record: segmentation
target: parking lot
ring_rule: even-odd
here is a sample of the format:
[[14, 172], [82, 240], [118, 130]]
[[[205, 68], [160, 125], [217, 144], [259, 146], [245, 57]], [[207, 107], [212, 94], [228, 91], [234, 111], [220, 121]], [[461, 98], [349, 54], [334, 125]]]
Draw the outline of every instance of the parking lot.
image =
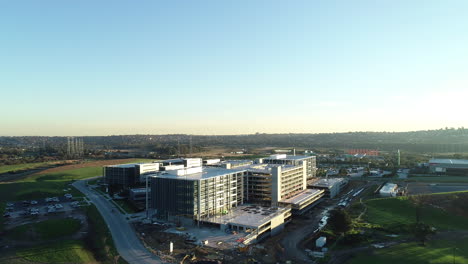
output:
[[34, 216], [54, 214], [57, 213], [73, 211], [75, 209], [80, 206], [79, 202], [74, 200], [71, 195], [67, 195], [67, 197], [64, 196], [60, 197], [50, 197], [43, 199], [32, 200], [28, 200], [16, 202], [7, 202], [6, 205], [5, 211], [2, 216], [7, 219], [12, 219], [28, 217]]

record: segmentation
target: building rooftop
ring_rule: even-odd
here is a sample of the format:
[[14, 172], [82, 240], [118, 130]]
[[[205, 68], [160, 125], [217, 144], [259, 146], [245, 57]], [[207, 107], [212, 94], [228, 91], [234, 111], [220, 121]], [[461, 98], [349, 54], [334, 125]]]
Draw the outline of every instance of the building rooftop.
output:
[[296, 204], [298, 205], [324, 192], [324, 190], [318, 189], [306, 189], [300, 193], [290, 198], [279, 201], [282, 203], [292, 204]]
[[136, 166], [137, 165], [139, 164], [137, 163], [134, 163], [130, 164], [124, 164], [110, 165], [104, 166], [107, 167], [111, 167], [126, 168], [131, 168]]
[[262, 159], [264, 159], [265, 160], [272, 159], [276, 159], [293, 160], [300, 160], [310, 158], [314, 156], [311, 156], [295, 155], [276, 154], [278, 155], [272, 155], [268, 157]]
[[239, 169], [243, 169], [247, 171], [261, 173], [271, 173], [273, 168], [281, 167], [282, 169], [282, 171], [286, 171], [297, 168], [299, 166], [289, 165], [267, 164], [252, 164], [254, 165], [250, 165], [239, 167]]
[[429, 159], [429, 164], [457, 164], [468, 165], [468, 160], [452, 159], [431, 159], [430, 161]]
[[227, 169], [216, 167], [202, 167], [202, 171], [200, 172], [192, 173], [178, 176], [178, 175], [171, 173], [166, 171], [158, 172], [150, 176], [151, 177], [167, 178], [171, 179], [192, 180], [198, 180], [205, 179], [222, 176], [234, 173], [242, 172], [246, 170], [240, 169]]
[[224, 160], [226, 161], [221, 161], [220, 164], [225, 164], [229, 163], [232, 164], [240, 164], [249, 163], [253, 163], [253, 161], [251, 160]]
[[220, 216], [209, 218], [208, 222], [222, 224], [228, 224], [239, 225], [256, 229], [268, 222], [273, 218], [290, 210], [290, 207], [265, 207], [253, 205], [244, 205], [231, 209], [228, 214]]
[[125, 164], [109, 165], [103, 167], [111, 167], [126, 168], [130, 168], [134, 167], [138, 165], [147, 165], [151, 164], [153, 165], [157, 163], [150, 162], [146, 162], [144, 163], [137, 163]]
[[346, 179], [342, 178], [328, 178], [326, 179], [321, 179], [313, 183], [309, 184], [310, 186], [323, 187], [331, 188], [336, 184], [340, 183]]
[[386, 183], [380, 190], [381, 193], [389, 193], [394, 192], [395, 188], [399, 187], [396, 185], [398, 184], [390, 183]]

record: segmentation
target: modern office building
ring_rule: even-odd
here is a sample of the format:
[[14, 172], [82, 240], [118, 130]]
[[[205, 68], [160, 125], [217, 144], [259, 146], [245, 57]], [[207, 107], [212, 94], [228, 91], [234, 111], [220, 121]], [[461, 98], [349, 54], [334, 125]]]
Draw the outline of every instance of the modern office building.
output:
[[294, 166], [298, 166], [305, 162], [306, 164], [306, 172], [307, 180], [313, 179], [316, 175], [317, 166], [316, 161], [316, 156], [300, 156], [281, 154], [275, 154], [277, 155], [272, 155], [266, 158], [258, 159], [258, 163], [269, 164], [290, 165]]
[[119, 186], [125, 189], [132, 187], [137, 186], [145, 182], [146, 176], [152, 173], [159, 171], [159, 163], [141, 163], [139, 164], [131, 164], [111, 165], [103, 167], [103, 171], [104, 179], [105, 183], [111, 186]]
[[341, 192], [345, 187], [348, 183], [348, 179], [344, 178], [329, 178], [325, 179], [321, 179], [312, 183], [308, 185], [308, 188], [315, 189], [323, 189], [325, 192], [325, 197], [332, 198], [333, 198]]
[[244, 179], [244, 197], [246, 202], [259, 204], [267, 206], [277, 206], [280, 201], [284, 199], [287, 199], [299, 193], [307, 188], [306, 175], [306, 169], [305, 162], [297, 166], [289, 165], [263, 164], [257, 164], [243, 167], [246, 171]]
[[171, 220], [180, 216], [194, 220], [201, 220], [210, 216], [226, 214], [232, 208], [237, 206], [243, 203], [243, 182], [244, 170], [228, 170], [220, 168], [211, 168], [193, 167], [179, 170], [159, 172], [157, 175], [151, 177], [151, 207], [156, 210], [157, 217], [163, 219]]

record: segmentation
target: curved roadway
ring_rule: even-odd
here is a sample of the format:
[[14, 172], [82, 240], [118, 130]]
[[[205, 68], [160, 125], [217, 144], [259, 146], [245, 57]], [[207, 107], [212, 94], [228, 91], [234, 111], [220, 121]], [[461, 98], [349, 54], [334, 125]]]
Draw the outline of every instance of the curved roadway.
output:
[[163, 263], [160, 258], [154, 255], [146, 249], [136, 235], [134, 231], [123, 215], [116, 209], [114, 205], [102, 196], [95, 193], [86, 187], [86, 180], [81, 180], [73, 183], [73, 186], [83, 193], [97, 208], [107, 224], [110, 231], [117, 250], [122, 257], [130, 264], [156, 264]]

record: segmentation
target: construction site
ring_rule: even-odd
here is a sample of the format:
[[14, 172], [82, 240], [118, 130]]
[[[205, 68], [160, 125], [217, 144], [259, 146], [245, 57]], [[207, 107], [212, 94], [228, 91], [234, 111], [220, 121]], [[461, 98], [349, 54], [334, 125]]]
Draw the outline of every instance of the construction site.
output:
[[[229, 234], [223, 232], [216, 228], [195, 228], [178, 227], [161, 224], [143, 224], [134, 226], [146, 247], [166, 261], [172, 263], [203, 263], [236, 263], [275, 263], [279, 261], [284, 261], [284, 251], [279, 242], [284, 235], [284, 232], [277, 236], [267, 238], [261, 244], [245, 245], [239, 240], [240, 236], [235, 231]], [[194, 234], [200, 237], [206, 238], [206, 240], [195, 239]], [[171, 241], [173, 246], [171, 251]]]

